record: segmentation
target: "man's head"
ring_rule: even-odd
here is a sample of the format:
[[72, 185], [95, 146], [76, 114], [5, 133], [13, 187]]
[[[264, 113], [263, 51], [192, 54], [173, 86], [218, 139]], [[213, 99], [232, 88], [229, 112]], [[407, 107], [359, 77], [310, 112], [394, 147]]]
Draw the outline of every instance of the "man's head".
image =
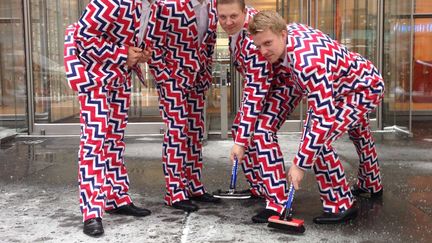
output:
[[220, 24], [223, 29], [228, 35], [232, 35], [236, 33], [241, 30], [244, 24], [247, 12], [245, 6], [245, 0], [217, 0], [217, 7], [218, 19]]
[[283, 55], [285, 54], [287, 33], [285, 20], [275, 11], [262, 11], [257, 13], [249, 23], [248, 29], [256, 46], [267, 60], [271, 63], [277, 62], [280, 58], [284, 59]]

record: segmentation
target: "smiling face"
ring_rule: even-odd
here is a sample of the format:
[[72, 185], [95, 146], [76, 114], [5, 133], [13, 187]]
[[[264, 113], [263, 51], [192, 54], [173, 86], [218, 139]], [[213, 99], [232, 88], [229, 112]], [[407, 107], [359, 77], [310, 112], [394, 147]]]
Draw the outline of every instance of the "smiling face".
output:
[[287, 31], [282, 29], [282, 32], [278, 34], [275, 33], [269, 29], [266, 30], [258, 32], [252, 36], [254, 43], [259, 50], [266, 59], [271, 63], [276, 63], [279, 59], [283, 59], [285, 54], [286, 46]]
[[217, 7], [218, 17], [219, 22], [222, 28], [228, 35], [232, 35], [240, 31], [242, 28], [244, 24], [246, 15], [246, 9], [241, 7], [240, 4], [233, 2], [235, 3], [226, 3], [222, 4], [218, 3]]

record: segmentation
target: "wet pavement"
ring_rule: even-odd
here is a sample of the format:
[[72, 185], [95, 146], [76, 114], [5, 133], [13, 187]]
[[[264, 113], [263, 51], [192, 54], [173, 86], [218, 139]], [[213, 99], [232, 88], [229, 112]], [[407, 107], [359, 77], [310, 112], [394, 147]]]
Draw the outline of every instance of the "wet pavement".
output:
[[[264, 201], [255, 199], [245, 200], [224, 200], [220, 205], [210, 205], [199, 202], [200, 211], [188, 214], [163, 205], [164, 182], [160, 159], [162, 137], [158, 136], [135, 136], [127, 137], [126, 162], [131, 183], [130, 193], [136, 205], [148, 207], [153, 215], [143, 218], [113, 215], [105, 215], [104, 220], [105, 235], [101, 238], [93, 239], [83, 234], [78, 202], [77, 171], [77, 148], [79, 141], [78, 136], [66, 137], [18, 137], [0, 147], [0, 242], [204, 242], [422, 242], [432, 242], [432, 139], [426, 138], [419, 140], [404, 138], [392, 133], [376, 133], [375, 137], [381, 165], [384, 188], [383, 200], [358, 199], [359, 217], [349, 223], [341, 225], [315, 225], [311, 219], [322, 211], [317, 188], [312, 172], [308, 172], [301, 189], [296, 194], [294, 205], [297, 218], [304, 218], [306, 230], [304, 235], [289, 235], [275, 231], [262, 224], [253, 224], [250, 218], [264, 207]], [[228, 161], [228, 152], [232, 142], [228, 140], [208, 140], [204, 148], [204, 160], [203, 181], [209, 191], [228, 188], [231, 165]], [[343, 137], [334, 145], [344, 163], [346, 174], [351, 184], [355, 182], [358, 161], [354, 147], [347, 137]], [[289, 166], [298, 144], [299, 133], [279, 136], [288, 166]], [[245, 184], [243, 174], [239, 171], [238, 188], [244, 190]]]

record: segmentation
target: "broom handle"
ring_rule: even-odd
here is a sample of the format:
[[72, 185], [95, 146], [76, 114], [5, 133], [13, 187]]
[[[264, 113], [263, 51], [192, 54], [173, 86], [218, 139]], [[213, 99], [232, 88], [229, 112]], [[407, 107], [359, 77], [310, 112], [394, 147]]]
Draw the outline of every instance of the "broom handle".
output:
[[290, 185], [288, 199], [285, 206], [285, 212], [283, 218], [285, 220], [287, 220], [289, 216], [289, 212], [291, 211], [292, 202], [294, 197], [295, 190], [293, 184], [291, 183]]
[[230, 191], [234, 191], [236, 187], [237, 168], [238, 166], [238, 159], [236, 158], [235, 157], [232, 169], [232, 172], [230, 184]]

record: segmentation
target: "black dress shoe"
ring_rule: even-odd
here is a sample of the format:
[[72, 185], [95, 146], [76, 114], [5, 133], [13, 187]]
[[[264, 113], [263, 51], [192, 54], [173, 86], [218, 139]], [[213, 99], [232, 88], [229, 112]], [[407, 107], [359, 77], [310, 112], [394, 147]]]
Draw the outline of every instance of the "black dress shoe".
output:
[[353, 185], [350, 189], [352, 194], [355, 196], [356, 196], [364, 198], [368, 198], [375, 199], [382, 198], [383, 193], [383, 189], [377, 192], [370, 192], [360, 188], [356, 185]]
[[190, 197], [191, 200], [202, 202], [215, 203], [220, 203], [221, 201], [221, 199], [219, 198], [217, 198], [212, 195], [208, 193], [205, 193], [199, 196]]
[[94, 218], [84, 221], [84, 223], [83, 232], [87, 235], [94, 237], [96, 237], [101, 235], [105, 232], [104, 231], [101, 218]]
[[151, 214], [151, 211], [147, 209], [143, 208], [136, 207], [132, 202], [131, 204], [125, 205], [111, 210], [107, 210], [106, 213], [113, 214], [128, 215], [130, 216], [143, 217], [147, 216]]
[[250, 194], [250, 199], [258, 200], [265, 199], [263, 196], [256, 195], [253, 193], [252, 192], [250, 189], [246, 189], [238, 192], [241, 194], [246, 194], [244, 195]]
[[335, 224], [342, 223], [355, 218], [357, 216], [358, 210], [357, 208], [354, 204], [352, 207], [345, 211], [340, 213], [324, 213], [321, 215], [313, 219], [313, 222], [317, 224]]
[[172, 204], [172, 207], [183, 210], [187, 212], [191, 212], [196, 211], [200, 208], [189, 200], [181, 200], [183, 201], [179, 201]]
[[252, 217], [252, 221], [255, 223], [268, 223], [268, 218], [270, 218], [272, 216], [279, 215], [279, 213], [273, 210], [269, 209], [264, 209], [256, 215]]

